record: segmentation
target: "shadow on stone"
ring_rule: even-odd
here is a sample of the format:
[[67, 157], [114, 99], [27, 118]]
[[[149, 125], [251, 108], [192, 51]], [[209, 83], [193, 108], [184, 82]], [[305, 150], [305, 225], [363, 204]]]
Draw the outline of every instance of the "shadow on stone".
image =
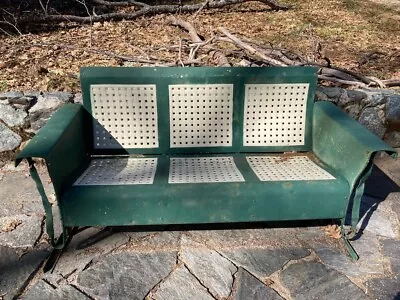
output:
[[[363, 232], [367, 227], [370, 221], [372, 216], [382, 202], [387, 198], [390, 193], [396, 192], [400, 192], [400, 187], [383, 172], [379, 168], [374, 165], [372, 172], [367, 181], [365, 186], [365, 190], [364, 194], [362, 198], [360, 209], [360, 221], [362, 218], [362, 222], [359, 226], [359, 230], [356, 236], [351, 240], [356, 240], [360, 238]], [[351, 212], [348, 212], [346, 219], [346, 223], [349, 224], [351, 217]]]

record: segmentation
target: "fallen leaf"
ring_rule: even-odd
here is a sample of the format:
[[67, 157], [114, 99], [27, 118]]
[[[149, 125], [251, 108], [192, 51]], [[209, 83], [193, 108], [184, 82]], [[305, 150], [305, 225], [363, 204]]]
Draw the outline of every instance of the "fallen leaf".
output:
[[10, 232], [14, 230], [21, 224], [22, 224], [22, 221], [20, 220], [12, 220], [3, 225], [2, 230], [0, 231], [5, 232]]
[[340, 239], [342, 236], [340, 227], [337, 225], [327, 225], [324, 229], [326, 235], [329, 237], [336, 239]]

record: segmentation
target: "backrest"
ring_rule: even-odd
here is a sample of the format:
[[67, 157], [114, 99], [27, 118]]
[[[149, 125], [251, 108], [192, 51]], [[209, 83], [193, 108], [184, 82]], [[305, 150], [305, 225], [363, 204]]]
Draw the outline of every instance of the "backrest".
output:
[[226, 68], [218, 67], [130, 68], [89, 67], [81, 69], [81, 82], [85, 108], [93, 117], [89, 130], [93, 135], [90, 146], [94, 154], [138, 153], [142, 154], [179, 153], [221, 153], [254, 152], [310, 151], [312, 143], [312, 118], [313, 100], [316, 84], [316, 69], [312, 67], [278, 67], [248, 68], [236, 67]]

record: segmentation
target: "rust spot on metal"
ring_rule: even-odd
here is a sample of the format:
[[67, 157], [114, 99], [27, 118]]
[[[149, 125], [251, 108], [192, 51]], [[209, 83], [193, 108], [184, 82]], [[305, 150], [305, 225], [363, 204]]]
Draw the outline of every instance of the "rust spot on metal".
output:
[[289, 189], [293, 187], [293, 184], [289, 182], [285, 182], [284, 184], [283, 182], [283, 187], [287, 189]]

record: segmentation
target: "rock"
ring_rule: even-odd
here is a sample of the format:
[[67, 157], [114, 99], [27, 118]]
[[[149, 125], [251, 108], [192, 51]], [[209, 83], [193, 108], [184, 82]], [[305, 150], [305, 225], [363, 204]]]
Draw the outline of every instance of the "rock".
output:
[[364, 233], [359, 239], [351, 242], [352, 245], [360, 256], [359, 260], [356, 262], [351, 262], [347, 254], [340, 250], [334, 247], [316, 247], [314, 250], [324, 264], [350, 277], [360, 277], [369, 275], [380, 276], [385, 274], [384, 257], [380, 254], [379, 243], [375, 235]]
[[212, 300], [214, 299], [207, 291], [198, 281], [184, 266], [180, 266], [164, 281], [160, 284], [155, 293], [152, 295], [152, 299], [163, 299], [167, 300], [174, 299], [196, 299]]
[[132, 252], [130, 253], [116, 253], [103, 258], [99, 262], [95, 263], [80, 273], [77, 280], [78, 287], [86, 293], [94, 298], [111, 299], [143, 299], [153, 287], [168, 275], [174, 267], [176, 262], [176, 252], [162, 252], [142, 253]]
[[341, 94], [339, 98], [338, 105], [338, 106], [343, 107], [344, 107], [351, 103], [358, 102], [349, 97], [347, 90], [343, 89]]
[[372, 279], [366, 282], [367, 293], [372, 299], [381, 300], [400, 300], [400, 276], [395, 276], [390, 278], [380, 278]]
[[292, 299], [330, 299], [334, 300], [339, 299], [347, 299], [351, 300], [362, 299], [367, 299], [366, 295], [344, 275], [334, 270], [329, 268], [318, 262], [312, 261], [302, 261], [289, 266], [280, 274], [283, 284], [290, 292]]
[[48, 95], [46, 96], [39, 96], [36, 104], [32, 106], [29, 110], [29, 120], [31, 124], [31, 129], [34, 131], [40, 130], [39, 129], [44, 126], [52, 114], [61, 106], [66, 102], [56, 97], [48, 96]]
[[42, 279], [47, 283], [55, 287], [68, 284], [67, 278], [65, 278], [62, 276], [61, 275], [50, 272], [45, 272], [47, 273], [43, 273]]
[[360, 102], [364, 99], [367, 98], [367, 93], [366, 95], [365, 91], [357, 89], [357, 90], [346, 90], [348, 98], [351, 99], [352, 102]]
[[19, 257], [18, 253], [13, 249], [4, 246], [0, 246], [0, 295], [5, 294], [3, 299], [7, 300], [12, 299], [24, 288], [32, 274], [34, 273], [49, 253], [47, 251], [39, 250], [33, 250]]
[[238, 300], [262, 300], [266, 299], [271, 300], [279, 300], [283, 298], [278, 295], [274, 290], [268, 287], [246, 271], [240, 267], [236, 277], [237, 283], [237, 287], [234, 291], [231, 299]]
[[83, 104], [83, 98], [82, 93], [76, 93], [74, 96], [73, 103], [79, 104]]
[[188, 232], [192, 238], [198, 242], [200, 242], [222, 251], [227, 250], [232, 250], [236, 248], [248, 248], [249, 246], [259, 248], [271, 248], [272, 245], [275, 248], [294, 248], [298, 246], [299, 242], [297, 238], [299, 234], [299, 229], [295, 228], [253, 228], [251, 229], [242, 228], [238, 229], [200, 230], [192, 230]]
[[128, 237], [122, 233], [115, 233], [106, 229], [90, 227], [85, 230], [80, 232], [73, 237], [70, 243], [58, 262], [53, 272], [65, 276], [75, 271], [75, 274], [82, 270], [91, 262], [97, 261], [103, 256], [110, 252], [114, 249], [128, 242]]
[[389, 97], [392, 93], [384, 91], [386, 90], [367, 89], [362, 90], [366, 93], [367, 97], [362, 101], [364, 106], [375, 107], [386, 103]]
[[361, 113], [359, 117], [359, 122], [365, 126], [365, 127], [378, 136], [378, 137], [383, 138], [384, 135], [386, 131], [385, 127], [380, 120], [379, 111], [379, 109], [372, 107], [366, 107]]
[[65, 102], [56, 97], [40, 96], [39, 96], [37, 100], [37, 103], [29, 109], [29, 113], [31, 114], [35, 114], [46, 111], [53, 111], [65, 103]]
[[132, 232], [125, 232], [130, 238], [130, 243], [129, 247], [134, 250], [141, 251], [179, 251], [180, 245], [181, 232], [177, 231], [163, 231], [155, 233], [153, 232], [140, 232], [134, 231]]
[[0, 124], [0, 152], [8, 151], [16, 149], [20, 144], [21, 143], [22, 139], [19, 135], [15, 133], [6, 126], [1, 123]]
[[[215, 251], [211, 250], [200, 244], [196, 243], [190, 247], [183, 246], [180, 253], [180, 258], [185, 264], [192, 274], [194, 274], [208, 289], [216, 298], [225, 298], [229, 296], [233, 282], [233, 275], [238, 269], [228, 260]], [[183, 245], [185, 244], [184, 237], [183, 240]]]
[[[21, 214], [28, 215], [32, 215], [43, 214], [44, 210], [42, 206], [42, 201], [35, 184], [28, 174], [26, 165], [21, 171], [16, 172], [9, 171], [2, 181], [0, 191], [0, 217], [7, 217]], [[50, 180], [47, 174], [38, 166], [38, 171], [44, 185], [47, 195], [51, 195], [54, 191], [52, 185], [49, 181]], [[12, 170], [14, 170], [14, 166], [12, 166]]]
[[[382, 241], [381, 240], [383, 256], [384, 255], [390, 259], [391, 267], [392, 272], [400, 278], [400, 240], [387, 239]], [[400, 279], [399, 282], [400, 284]]]
[[28, 106], [37, 98], [33, 97], [29, 97], [25, 96], [23, 97], [10, 99], [9, 102], [9, 104], [15, 105], [19, 105]]
[[24, 125], [27, 114], [26, 112], [20, 109], [15, 109], [9, 105], [0, 104], [0, 120], [1, 120], [11, 127], [20, 126]]
[[300, 259], [310, 254], [307, 249], [299, 248], [264, 249], [256, 248], [242, 248], [239, 249], [223, 251], [222, 253], [237, 265], [242, 267], [258, 278], [265, 278], [283, 267], [288, 261], [293, 260]]
[[337, 103], [344, 90], [340, 88], [336, 87], [326, 87], [318, 86], [316, 91], [323, 94], [333, 102]]
[[385, 201], [388, 201], [391, 205], [391, 210], [392, 210], [394, 214], [396, 214], [398, 222], [400, 222], [400, 193], [398, 192], [394, 192], [389, 194]]
[[17, 215], [10, 217], [0, 217], [0, 245], [5, 245], [11, 247], [15, 247], [24, 248], [33, 247], [35, 243], [41, 235], [41, 231], [42, 221], [43, 217], [35, 215], [30, 216], [24, 215]]
[[68, 285], [64, 285], [56, 288], [54, 288], [42, 280], [40, 280], [22, 296], [22, 299], [27, 300], [44, 300], [42, 299], [51, 300], [57, 300], [61, 299], [76, 300], [85, 299], [89, 300], [89, 298], [85, 295], [72, 286]]
[[25, 95], [21, 92], [15, 91], [12, 91], [8, 92], [0, 93], [0, 100], [10, 99], [15, 98], [19, 98], [24, 96]]
[[24, 95], [26, 97], [31, 97], [37, 99], [41, 94], [41, 92], [37, 91], [27, 91], [29, 92], [25, 92]]
[[315, 94], [314, 102], [315, 101], [330, 101], [330, 99], [322, 92], [318, 90], [319, 86], [316, 91]]
[[57, 99], [63, 102], [64, 103], [73, 103], [74, 95], [68, 92], [45, 92], [44, 94], [43, 92], [43, 97], [44, 97], [48, 99]]
[[361, 109], [361, 105], [357, 103], [353, 103], [355, 104], [350, 104], [344, 107], [343, 110], [345, 112], [351, 117], [356, 120], [360, 117], [359, 116]]
[[398, 234], [399, 228], [397, 217], [391, 210], [389, 203], [384, 201], [379, 204], [377, 208], [373, 206], [367, 210], [358, 223], [357, 226], [358, 229], [362, 229], [368, 232], [373, 233], [380, 236], [391, 238], [397, 238]]
[[384, 141], [388, 143], [391, 147], [395, 147], [396, 148], [400, 147], [400, 133], [399, 131], [396, 131], [387, 133], [386, 134], [384, 137]]
[[251, 62], [245, 59], [242, 59], [238, 64], [238, 66], [247, 67], [251, 65]]
[[386, 118], [388, 123], [399, 123], [400, 121], [400, 95], [392, 95], [388, 100], [386, 104]]

